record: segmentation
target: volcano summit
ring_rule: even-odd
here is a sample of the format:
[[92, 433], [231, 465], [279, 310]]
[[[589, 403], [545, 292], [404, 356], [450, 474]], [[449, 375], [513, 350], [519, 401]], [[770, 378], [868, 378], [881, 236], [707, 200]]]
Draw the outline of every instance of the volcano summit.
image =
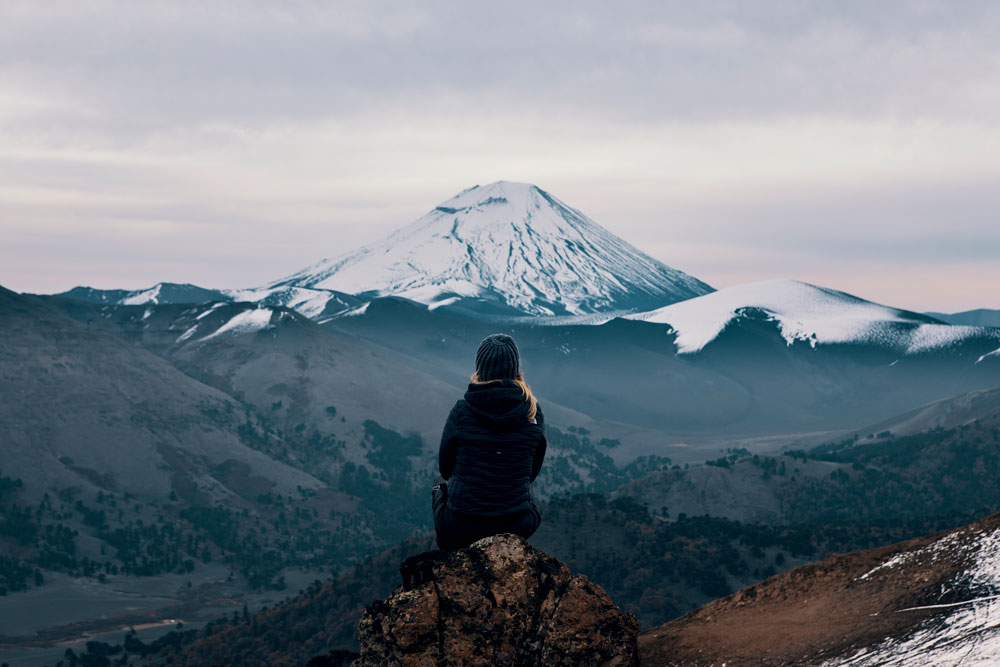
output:
[[286, 288], [333, 290], [370, 298], [381, 296], [399, 296], [435, 307], [452, 305], [490, 314], [531, 315], [577, 315], [600, 312], [652, 309], [714, 291], [710, 286], [647, 255], [580, 213], [534, 185], [502, 181], [467, 189], [381, 241], [349, 253], [321, 261], [263, 288], [270, 291]]

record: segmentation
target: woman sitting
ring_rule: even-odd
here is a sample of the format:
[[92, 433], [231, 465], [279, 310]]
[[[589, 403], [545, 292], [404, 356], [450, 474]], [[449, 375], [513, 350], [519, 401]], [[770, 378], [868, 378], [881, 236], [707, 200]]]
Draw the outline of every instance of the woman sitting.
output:
[[521, 372], [518, 348], [513, 338], [504, 334], [493, 334], [482, 341], [476, 353], [476, 370], [463, 400], [459, 400], [449, 414], [443, 432], [439, 453], [440, 476], [432, 489], [432, 505], [438, 545], [442, 550], [464, 547], [483, 537], [508, 532], [528, 538], [540, 525], [540, 515], [532, 495], [531, 484], [540, 472], [546, 449], [543, 414]]

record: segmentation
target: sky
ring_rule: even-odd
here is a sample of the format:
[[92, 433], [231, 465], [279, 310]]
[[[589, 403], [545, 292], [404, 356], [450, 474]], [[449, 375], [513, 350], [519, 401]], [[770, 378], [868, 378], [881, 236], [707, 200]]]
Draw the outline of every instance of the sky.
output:
[[51, 293], [79, 286], [138, 289], [165, 280], [219, 288], [254, 287], [382, 237], [471, 185], [507, 180], [535, 183], [658, 259], [718, 287], [771, 278], [795, 278], [905, 309], [951, 312], [1000, 304], [1000, 3], [951, 0], [688, 2], [337, 2], [5, 0], [0, 4], [0, 285], [17, 291]]

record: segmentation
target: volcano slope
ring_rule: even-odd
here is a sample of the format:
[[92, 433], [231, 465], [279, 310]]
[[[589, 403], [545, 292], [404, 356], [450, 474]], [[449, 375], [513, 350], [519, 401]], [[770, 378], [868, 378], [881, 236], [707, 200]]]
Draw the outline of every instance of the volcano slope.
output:
[[1000, 515], [993, 515], [962, 528], [867, 551], [836, 556], [782, 573], [696, 610], [640, 636], [640, 649], [644, 665], [764, 664], [884, 665], [995, 664], [1000, 648]]

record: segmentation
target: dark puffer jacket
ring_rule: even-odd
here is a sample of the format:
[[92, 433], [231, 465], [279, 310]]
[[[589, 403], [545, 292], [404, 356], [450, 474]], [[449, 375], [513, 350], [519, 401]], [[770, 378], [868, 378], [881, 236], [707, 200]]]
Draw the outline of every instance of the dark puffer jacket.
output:
[[539, 473], [546, 450], [543, 415], [539, 407], [534, 424], [528, 421], [529, 406], [517, 384], [507, 379], [484, 384], [470, 384], [463, 400], [459, 400], [449, 414], [443, 433], [439, 454], [440, 473], [448, 481], [448, 509], [461, 513], [485, 516], [500, 516], [529, 509], [533, 504], [530, 484]]

